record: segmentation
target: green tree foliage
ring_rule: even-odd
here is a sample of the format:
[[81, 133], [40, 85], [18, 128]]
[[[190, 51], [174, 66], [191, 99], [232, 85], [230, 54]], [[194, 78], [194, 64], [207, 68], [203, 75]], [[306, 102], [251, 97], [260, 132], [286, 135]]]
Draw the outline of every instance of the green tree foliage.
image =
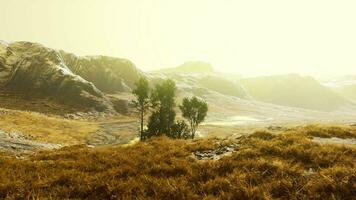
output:
[[165, 134], [168, 136], [172, 136], [172, 127], [174, 124], [176, 114], [174, 110], [175, 106], [175, 102], [176, 88], [175, 82], [169, 79], [161, 83], [156, 85], [151, 97], [151, 101], [153, 110], [152, 114], [149, 118], [147, 133], [147, 137], [156, 136], [156, 135]]
[[200, 123], [203, 122], [207, 114], [208, 108], [208, 106], [206, 102], [197, 98], [198, 97], [193, 97], [191, 98], [184, 98], [182, 104], [181, 106], [180, 104], [180, 109], [184, 118], [187, 119], [190, 125], [191, 133], [191, 137], [194, 139], [197, 128]]
[[[143, 139], [164, 134], [172, 138], [194, 138], [198, 126], [206, 117], [208, 109], [207, 103], [195, 97], [191, 98], [184, 98], [181, 106], [180, 107], [184, 118], [188, 119], [189, 125], [184, 121], [179, 121], [175, 122], [176, 113], [175, 112], [176, 102], [175, 104], [176, 88], [175, 82], [169, 79], [164, 81], [161, 83], [156, 85], [150, 95], [148, 80], [141, 78], [136, 85], [137, 87], [133, 92], [136, 97], [135, 106], [141, 114], [141, 139]], [[150, 104], [152, 112], [148, 120], [147, 130], [143, 130], [143, 117], [146, 110], [147, 110]]]
[[171, 135], [170, 136], [171, 138], [182, 139], [186, 139], [190, 138], [190, 132], [189, 127], [185, 121], [181, 120], [179, 121], [177, 121], [172, 127]]
[[149, 85], [148, 80], [143, 77], [141, 77], [136, 83], [136, 88], [131, 92], [135, 95], [136, 99], [134, 100], [133, 101], [135, 107], [138, 111], [140, 114], [140, 138], [142, 141], [144, 134], [144, 116], [149, 107], [150, 99], [149, 97], [150, 93]]

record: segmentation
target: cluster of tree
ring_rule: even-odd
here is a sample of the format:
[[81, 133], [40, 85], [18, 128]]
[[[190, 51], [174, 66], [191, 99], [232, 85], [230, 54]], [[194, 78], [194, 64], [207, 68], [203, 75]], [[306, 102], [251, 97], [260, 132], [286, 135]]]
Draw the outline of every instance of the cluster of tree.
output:
[[[186, 139], [190, 138], [194, 139], [197, 128], [200, 123], [203, 122], [207, 114], [208, 106], [206, 102], [196, 97], [184, 98], [182, 103], [179, 107], [182, 113], [182, 117], [186, 120], [175, 120], [176, 114], [175, 110], [176, 106], [175, 100], [176, 92], [176, 87], [175, 82], [169, 79], [155, 85], [155, 86], [151, 91], [148, 80], [144, 78], [140, 78], [136, 84], [136, 88], [132, 91], [136, 98], [133, 102], [140, 115], [140, 136], [141, 140], [155, 136], [163, 135], [164, 134], [172, 138], [182, 138]], [[144, 117], [149, 111], [150, 113], [146, 130], [144, 128]]]

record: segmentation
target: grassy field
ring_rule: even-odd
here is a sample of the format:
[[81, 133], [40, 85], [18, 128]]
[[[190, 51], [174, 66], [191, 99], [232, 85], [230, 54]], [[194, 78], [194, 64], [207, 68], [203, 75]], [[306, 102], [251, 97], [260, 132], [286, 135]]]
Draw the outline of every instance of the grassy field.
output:
[[355, 127], [345, 126], [337, 125], [339, 126], [334, 126], [316, 125], [308, 125], [299, 130], [303, 133], [307, 135], [316, 137], [327, 138], [336, 137], [344, 139], [356, 139], [356, 129]]
[[97, 124], [81, 121], [70, 120], [59, 117], [51, 116], [46, 115], [33, 112], [19, 111], [10, 110], [4, 109], [0, 109], [0, 129], [7, 132], [19, 132], [31, 138], [32, 140], [37, 141], [70, 145], [76, 144], [80, 144], [84, 143], [89, 134], [94, 132], [98, 130]]
[[83, 112], [88, 111], [88, 109], [83, 107], [80, 105], [66, 105], [59, 101], [37, 92], [33, 91], [29, 93], [26, 91], [20, 91], [8, 88], [0, 88], [0, 107], [3, 108], [15, 110], [21, 110], [51, 114], [61, 115], [73, 113], [80, 111]]
[[[303, 131], [287, 131], [281, 134], [275, 135], [265, 131], [259, 131], [247, 137], [243, 137], [238, 140], [224, 141], [220, 139], [205, 139], [193, 141], [171, 140], [164, 137], [154, 138], [148, 141], [126, 146], [91, 148], [80, 146], [66, 147], [59, 150], [41, 152], [19, 159], [15, 159], [14, 155], [3, 153], [0, 157], [0, 199], [66, 199], [70, 198], [79, 199], [356, 199], [356, 150], [355, 146], [323, 144], [314, 143], [311, 139], [318, 127], [309, 127]], [[233, 142], [236, 147], [235, 152], [218, 160], [199, 160], [194, 156], [194, 152], [215, 149]], [[345, 135], [339, 131], [327, 131], [328, 136], [334, 136]]]

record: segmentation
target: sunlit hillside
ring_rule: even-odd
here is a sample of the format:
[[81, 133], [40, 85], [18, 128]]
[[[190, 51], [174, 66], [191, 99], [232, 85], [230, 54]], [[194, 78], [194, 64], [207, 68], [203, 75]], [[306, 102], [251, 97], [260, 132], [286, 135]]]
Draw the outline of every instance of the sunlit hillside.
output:
[[[227, 140], [214, 139], [190, 141], [180, 140], [175, 141], [165, 138], [157, 138], [128, 147], [115, 147], [94, 149], [81, 146], [70, 147], [55, 151], [46, 151], [27, 157], [17, 157], [13, 155], [3, 154], [0, 159], [1, 174], [0, 187], [0, 197], [13, 199], [32, 198], [46, 198], [50, 196], [56, 199], [75, 199], [79, 198], [92, 199], [266, 199], [328, 199], [332, 197], [336, 199], [351, 199], [355, 194], [355, 177], [356, 150], [354, 145], [341, 145], [330, 143], [325, 144], [318, 142], [331, 137], [342, 137], [356, 143], [356, 131], [349, 134], [347, 129], [331, 127], [308, 127], [289, 131], [278, 135], [267, 132], [256, 132], [250, 136]], [[317, 141], [313, 136], [321, 136]]]
[[39, 200], [76, 199], [195, 200], [285, 200], [356, 200], [356, 29], [354, 25], [356, 2], [349, 0], [338, 1], [306, 0], [257, 0], [253, 1], [233, 0], [152, 0], [148, 1], [128, 0], [31, 0], [0, 0], [0, 200], [24, 199]]

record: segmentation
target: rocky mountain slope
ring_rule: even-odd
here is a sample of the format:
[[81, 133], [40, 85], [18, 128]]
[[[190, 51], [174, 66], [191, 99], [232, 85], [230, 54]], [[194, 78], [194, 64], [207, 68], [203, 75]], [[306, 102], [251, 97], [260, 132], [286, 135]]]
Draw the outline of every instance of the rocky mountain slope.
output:
[[69, 105], [76, 105], [93, 109], [97, 111], [105, 111], [114, 112], [115, 103], [104, 94], [107, 92], [113, 92], [130, 91], [133, 84], [142, 73], [130, 61], [122, 59], [102, 56], [84, 57], [80, 57], [61, 51], [48, 48], [36, 43], [26, 42], [16, 42], [12, 43], [0, 42], [0, 85], [1, 89], [15, 90], [30, 96], [34, 93], [41, 94], [45, 97], [49, 96], [61, 103]]
[[[211, 64], [199, 61], [187, 62], [177, 67], [146, 73], [141, 71], [129, 60], [105, 56], [86, 56], [82, 57], [59, 50], [55, 50], [36, 43], [26, 42], [16, 42], [12, 43], [0, 42], [0, 104], [10, 105], [11, 99], [2, 100], [2, 98], [15, 98], [21, 96], [21, 100], [13, 101], [18, 103], [31, 102], [20, 107], [21, 109], [30, 108], [32, 104], [38, 102], [42, 103], [55, 101], [72, 108], [84, 107], [88, 110], [114, 112], [118, 111], [122, 112], [130, 98], [122, 98], [123, 95], [112, 95], [119, 93], [129, 94], [135, 83], [140, 76], [146, 76], [153, 84], [167, 78], [171, 78], [176, 81], [181, 96], [193, 95], [208, 99], [213, 96], [212, 105], [216, 102], [225, 102], [221, 99], [233, 99], [235, 107], [241, 107], [240, 102], [268, 107], [266, 103], [322, 111], [344, 110], [353, 104], [343, 96], [353, 97], [355, 92], [352, 84], [344, 87], [337, 92], [321, 84], [313, 78], [296, 75], [287, 75], [242, 79], [234, 75], [225, 75], [214, 70]], [[226, 102], [217, 105], [216, 109], [226, 106]], [[37, 105], [35, 111], [41, 112], [41, 105]], [[62, 112], [60, 107], [54, 106], [57, 113]], [[42, 101], [37, 101], [36, 98], [42, 98]], [[12, 109], [12, 106], [3, 106]], [[256, 100], [262, 102], [256, 104]], [[50, 108], [52, 105], [44, 105]], [[261, 110], [260, 107], [254, 110]], [[10, 95], [5, 91], [10, 91]]]
[[130, 91], [134, 84], [142, 74], [131, 61], [128, 60], [105, 56], [91, 56], [79, 57], [73, 54], [66, 53], [63, 51], [59, 51], [65, 63], [71, 71], [80, 76], [86, 80], [92, 82], [96, 87], [102, 91], [107, 93], [120, 92], [126, 92]]

